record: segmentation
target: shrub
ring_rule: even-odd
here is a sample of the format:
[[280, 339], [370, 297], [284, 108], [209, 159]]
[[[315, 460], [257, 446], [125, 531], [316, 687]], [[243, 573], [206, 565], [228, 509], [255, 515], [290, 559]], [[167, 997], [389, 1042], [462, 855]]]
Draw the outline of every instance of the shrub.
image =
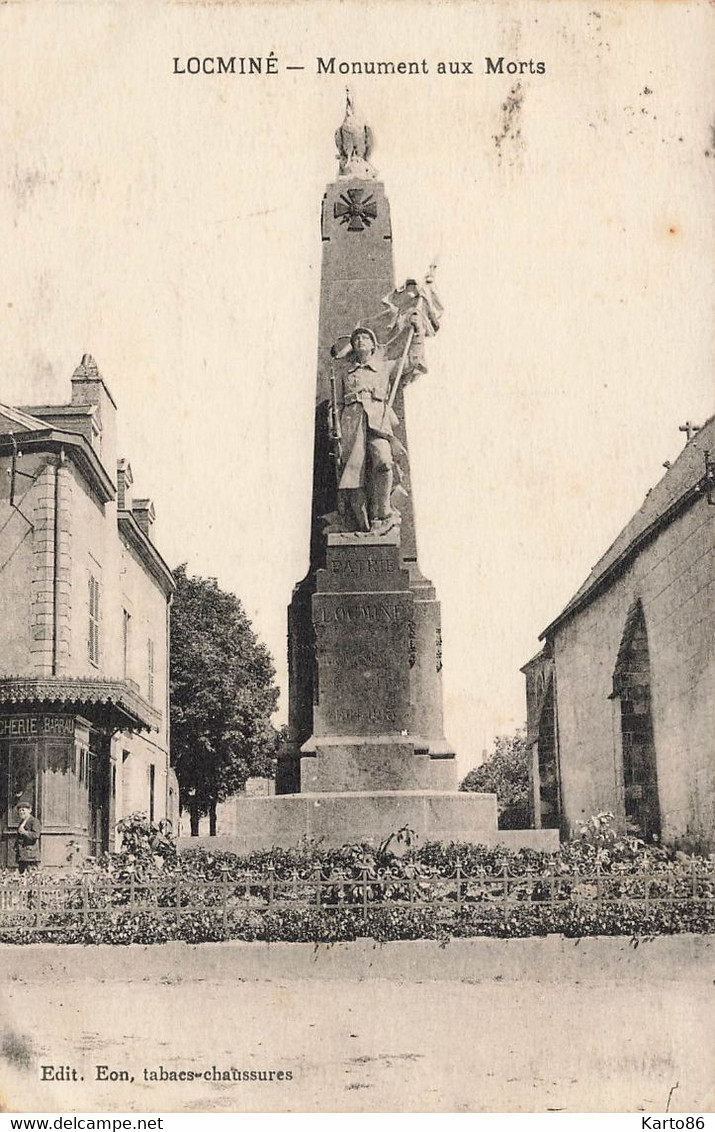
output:
[[484, 762], [471, 770], [460, 784], [460, 791], [492, 793], [496, 794], [500, 829], [528, 828], [530, 824], [530, 784], [529, 767], [530, 755], [524, 730], [519, 728], [513, 736], [500, 735], [495, 738], [493, 750]]
[[[227, 939], [306, 942], [333, 942], [367, 936], [379, 941], [477, 936], [515, 937], [556, 933], [577, 937], [589, 935], [647, 935], [713, 930], [714, 883], [711, 861], [618, 834], [611, 813], [593, 817], [577, 837], [554, 854], [459, 843], [430, 843], [414, 848], [407, 830], [375, 847], [360, 843], [332, 849], [307, 840], [290, 849], [276, 848], [243, 856], [200, 848], [177, 855], [170, 840], [138, 813], [124, 820], [122, 851], [107, 855], [71, 876], [62, 904], [55, 899], [56, 880], [49, 873], [12, 879], [10, 886], [22, 906], [0, 914], [0, 941], [19, 942], [42, 939], [88, 943], [157, 943], [175, 939], [195, 943]], [[30, 926], [38, 914], [40, 930]]]
[[121, 837], [121, 848], [118, 853], [108, 855], [104, 862], [119, 859], [123, 862], [135, 861], [137, 867], [152, 868], [176, 857], [176, 848], [174, 838], [164, 829], [163, 825], [150, 822], [143, 812], [134, 812], [118, 822], [116, 828]]

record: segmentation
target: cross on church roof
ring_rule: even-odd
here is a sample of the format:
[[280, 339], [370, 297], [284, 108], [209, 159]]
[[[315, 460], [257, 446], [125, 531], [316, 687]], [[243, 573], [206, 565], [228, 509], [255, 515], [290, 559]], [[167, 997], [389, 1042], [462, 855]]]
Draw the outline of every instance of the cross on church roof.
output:
[[688, 420], [682, 425], [678, 426], [679, 431], [687, 433], [687, 441], [689, 442], [696, 433], [700, 430], [700, 426], [694, 424]]

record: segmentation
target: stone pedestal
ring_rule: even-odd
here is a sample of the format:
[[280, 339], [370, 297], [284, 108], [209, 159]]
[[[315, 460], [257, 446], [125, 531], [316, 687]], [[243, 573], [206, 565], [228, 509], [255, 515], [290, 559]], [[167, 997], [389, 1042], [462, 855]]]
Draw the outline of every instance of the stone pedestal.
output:
[[500, 844], [515, 850], [525, 847], [552, 852], [558, 849], [558, 830], [497, 830], [496, 796], [489, 794], [406, 790], [374, 792], [304, 793], [271, 797], [245, 798], [235, 801], [236, 834], [226, 837], [182, 838], [179, 844], [181, 851], [201, 847], [243, 854], [276, 846], [288, 849], [307, 837], [326, 847], [339, 847], [346, 844], [363, 843], [376, 846], [386, 841], [392, 834], [406, 827], [416, 835], [418, 845], [430, 841], [479, 843], [489, 846]]
[[419, 748], [415, 742], [401, 736], [383, 735], [367, 740], [361, 736], [330, 737], [313, 739], [303, 746], [301, 762], [301, 788], [310, 792], [333, 791], [398, 790], [454, 790], [455, 771], [453, 759], [432, 759], [428, 751]]
[[443, 736], [439, 607], [432, 593], [413, 587], [400, 559], [399, 533], [397, 529], [381, 537], [359, 534], [332, 534], [327, 537], [326, 567], [317, 571], [315, 589], [311, 599], [311, 624], [314, 643], [312, 733], [300, 746], [300, 791], [455, 790], [457, 784], [454, 754]]

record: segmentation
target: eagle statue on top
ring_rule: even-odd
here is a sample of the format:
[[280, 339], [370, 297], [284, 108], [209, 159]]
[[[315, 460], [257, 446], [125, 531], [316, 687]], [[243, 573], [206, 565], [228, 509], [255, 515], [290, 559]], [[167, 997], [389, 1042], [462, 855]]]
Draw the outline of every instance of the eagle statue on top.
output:
[[347, 87], [345, 117], [340, 127], [335, 132], [335, 142], [338, 150], [339, 168], [339, 176], [347, 178], [375, 179], [377, 175], [375, 170], [368, 160], [373, 146], [373, 131], [356, 115], [351, 91]]

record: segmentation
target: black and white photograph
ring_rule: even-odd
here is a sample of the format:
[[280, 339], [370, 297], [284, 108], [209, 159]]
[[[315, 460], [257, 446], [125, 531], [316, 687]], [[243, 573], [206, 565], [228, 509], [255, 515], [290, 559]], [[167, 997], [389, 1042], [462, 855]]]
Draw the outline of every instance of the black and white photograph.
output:
[[0, 7], [0, 1114], [340, 1113], [633, 1114], [635, 1127], [704, 1127], [713, 1099], [713, 930], [715, 903], [715, 439], [713, 351], [715, 24], [708, 0], [403, 0], [12, 2]]

